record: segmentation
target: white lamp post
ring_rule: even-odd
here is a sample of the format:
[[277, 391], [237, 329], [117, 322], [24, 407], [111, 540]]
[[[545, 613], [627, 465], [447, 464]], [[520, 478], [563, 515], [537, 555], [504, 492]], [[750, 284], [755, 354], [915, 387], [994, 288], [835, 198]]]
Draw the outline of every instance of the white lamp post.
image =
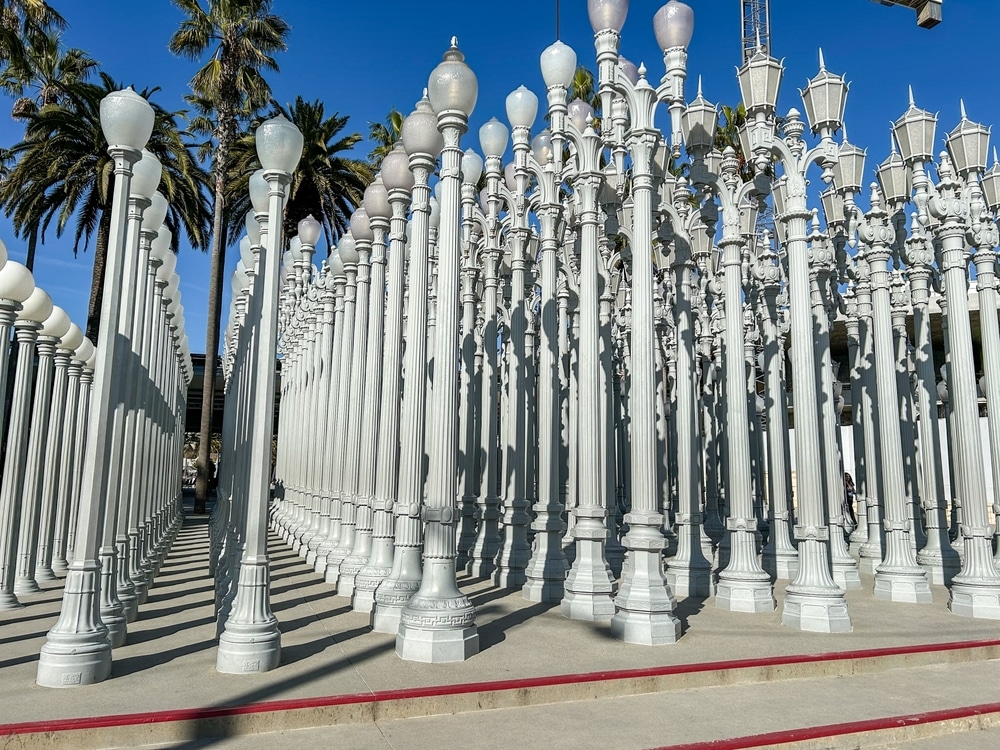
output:
[[[420, 588], [404, 606], [395, 651], [402, 659], [437, 663], [463, 661], [479, 651], [479, 636], [474, 624], [475, 610], [468, 598], [458, 589], [456, 581], [457, 416], [458, 372], [452, 365], [457, 345], [460, 241], [460, 139], [477, 99], [478, 87], [476, 78], [453, 39], [452, 45], [428, 80], [428, 93], [444, 140], [441, 174], [441, 221], [438, 242], [438, 310], [435, 341], [435, 380], [430, 411], [431, 433], [437, 437], [431, 452], [427, 499], [422, 514], [425, 525], [424, 567]], [[411, 294], [420, 294], [420, 289], [411, 289]]]
[[270, 501], [271, 450], [274, 400], [279, 284], [278, 262], [282, 245], [282, 221], [286, 188], [302, 154], [303, 136], [291, 122], [280, 115], [261, 124], [256, 131], [257, 152], [269, 187], [269, 200], [267, 245], [260, 250], [260, 318], [256, 323], [255, 380], [252, 390], [252, 422], [250, 436], [252, 466], [248, 489], [245, 547], [240, 567], [238, 592], [231, 613], [219, 640], [216, 670], [226, 673], [243, 673], [267, 671], [276, 667], [280, 660], [280, 632], [269, 602], [270, 573], [267, 552], [267, 513]]

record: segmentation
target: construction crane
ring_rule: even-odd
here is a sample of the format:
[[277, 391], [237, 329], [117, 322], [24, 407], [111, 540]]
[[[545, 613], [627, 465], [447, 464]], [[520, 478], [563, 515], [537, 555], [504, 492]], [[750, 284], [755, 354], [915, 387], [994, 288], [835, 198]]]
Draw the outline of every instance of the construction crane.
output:
[[942, 8], [943, 0], [871, 0], [885, 6], [903, 6], [912, 8], [916, 11], [917, 17], [917, 25], [923, 28], [932, 28], [942, 21]]
[[769, 7], [768, 0], [741, 0], [742, 12], [742, 59], [744, 63], [761, 48], [765, 53], [770, 54]]

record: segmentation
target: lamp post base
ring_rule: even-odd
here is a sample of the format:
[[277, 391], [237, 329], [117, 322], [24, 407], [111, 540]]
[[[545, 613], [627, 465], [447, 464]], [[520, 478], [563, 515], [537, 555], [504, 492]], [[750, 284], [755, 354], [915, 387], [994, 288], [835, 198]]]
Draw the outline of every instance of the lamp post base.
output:
[[12, 592], [0, 591], [0, 611], [9, 611], [22, 609], [24, 606]]
[[711, 595], [711, 568], [706, 559], [705, 567], [696, 567], [692, 565], [686, 565], [682, 567], [675, 567], [669, 560], [667, 564], [666, 577], [671, 590], [675, 596], [684, 597], [699, 597], [706, 598]]
[[830, 595], [790, 592], [786, 589], [782, 614], [782, 624], [801, 631], [826, 633], [844, 633], [853, 631], [846, 601], [842, 593]]
[[794, 580], [798, 577], [799, 569], [799, 561], [797, 552], [793, 551], [787, 554], [777, 553], [768, 554], [768, 550], [765, 550], [761, 559], [762, 566], [768, 573], [773, 580]]
[[717, 583], [715, 602], [718, 608], [730, 611], [752, 613], [774, 612], [776, 604], [773, 594], [770, 578], [766, 573], [762, 579], [743, 578], [739, 579], [730, 579], [721, 577]]
[[832, 565], [832, 575], [835, 582], [840, 588], [847, 590], [860, 590], [862, 587], [857, 564], [852, 558], [850, 562], [842, 561], [834, 561]]
[[952, 582], [948, 607], [952, 613], [960, 616], [985, 619], [1000, 619], [1000, 589], [995, 585], [978, 586], [974, 584]]
[[893, 571], [883, 569], [880, 565], [875, 574], [874, 598], [879, 600], [906, 603], [928, 603], [932, 602], [932, 596], [926, 575], [918, 567], [919, 573]]
[[611, 634], [616, 638], [626, 643], [657, 646], [676, 643], [681, 634], [681, 622], [670, 612], [648, 612], [619, 609], [612, 618], [610, 624]]
[[526, 601], [553, 603], [561, 601], [564, 595], [564, 582], [563, 578], [555, 579], [537, 579], [531, 578], [526, 582], [522, 588], [522, 596]]
[[566, 590], [560, 606], [560, 610], [563, 616], [569, 619], [593, 622], [609, 622], [615, 614], [615, 606], [612, 599], [613, 591], [609, 590], [605, 592], [579, 592]]
[[244, 674], [271, 671], [280, 665], [281, 646], [277, 620], [271, 622], [257, 623], [250, 625], [235, 625], [229, 621], [219, 639], [216, 668], [218, 672], [226, 674]]
[[450, 663], [464, 661], [479, 653], [479, 636], [476, 627], [472, 626], [454, 630], [433, 630], [415, 627], [402, 621], [397, 634], [395, 651], [397, 655], [404, 660], [428, 663]]

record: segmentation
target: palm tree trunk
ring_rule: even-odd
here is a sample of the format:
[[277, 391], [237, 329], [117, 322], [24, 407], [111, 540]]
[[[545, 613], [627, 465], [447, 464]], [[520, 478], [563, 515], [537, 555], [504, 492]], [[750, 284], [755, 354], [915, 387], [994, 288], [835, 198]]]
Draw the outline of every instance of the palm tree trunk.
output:
[[31, 232], [28, 237], [28, 246], [24, 265], [29, 271], [33, 271], [37, 245], [37, 232]]
[[86, 337], [96, 345], [99, 333], [101, 308], [103, 300], [103, 292], [106, 260], [109, 238], [109, 225], [110, 217], [103, 210], [98, 225], [92, 277], [92, 284], [89, 302], [86, 329]]

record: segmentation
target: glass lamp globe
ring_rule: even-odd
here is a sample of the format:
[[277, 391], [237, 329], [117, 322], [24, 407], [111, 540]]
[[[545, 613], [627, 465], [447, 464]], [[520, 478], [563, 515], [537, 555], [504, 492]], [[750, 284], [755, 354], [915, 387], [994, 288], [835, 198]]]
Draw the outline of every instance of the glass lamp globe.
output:
[[558, 40], [541, 52], [540, 64], [543, 80], [548, 88], [558, 86], [569, 88], [575, 74], [577, 65], [577, 56], [575, 51], [568, 45]]
[[260, 245], [261, 241], [260, 230], [260, 226], [253, 211], [248, 211], [245, 216], [244, 222], [246, 233], [250, 240], [251, 244], [255, 246]]
[[340, 253], [335, 251], [329, 257], [330, 278], [342, 281], [345, 276], [345, 271], [344, 264], [341, 258]]
[[535, 159], [538, 163], [543, 165], [547, 163], [552, 156], [552, 140], [550, 131], [546, 129], [541, 132], [532, 140], [531, 145], [532, 153]]
[[355, 210], [350, 219], [350, 227], [351, 233], [356, 241], [361, 242], [372, 242], [374, 238], [374, 234], [371, 228], [369, 216], [363, 207]]
[[581, 99], [578, 98], [571, 101], [567, 107], [567, 114], [576, 129], [581, 133], [585, 132], [588, 125], [594, 116], [594, 110], [589, 104]]
[[461, 165], [462, 179], [465, 184], [477, 185], [482, 174], [484, 165], [483, 159], [471, 148], [468, 148], [464, 153], [461, 160]]
[[166, 226], [161, 224], [156, 236], [152, 241], [150, 247], [150, 252], [151, 258], [161, 263], [163, 263], [167, 255], [174, 255], [171, 251], [172, 234]]
[[653, 19], [654, 34], [658, 44], [663, 52], [675, 48], [687, 48], [693, 35], [694, 23], [694, 15], [691, 7], [677, 0], [671, 0], [656, 12]]
[[22, 303], [22, 310], [17, 314], [18, 320], [30, 321], [41, 323], [51, 314], [53, 308], [53, 304], [49, 295], [41, 287], [35, 286], [30, 295]]
[[154, 191], [150, 197], [150, 205], [144, 210], [142, 220], [142, 229], [146, 231], [156, 231], [163, 223], [166, 217], [169, 207], [169, 203], [163, 194], [158, 191]]
[[258, 127], [255, 133], [256, 148], [259, 160], [264, 170], [276, 170], [290, 173], [294, 171], [302, 155], [303, 143], [303, 136], [296, 126], [280, 114], [265, 121]]
[[473, 113], [478, 95], [478, 84], [476, 76], [466, 63], [463, 55], [457, 45], [457, 38], [453, 37], [450, 48], [446, 51], [441, 62], [432, 72], [428, 80], [428, 96], [432, 108], [437, 115], [447, 111], [457, 111], [468, 117]]
[[377, 175], [375, 179], [365, 190], [363, 200], [363, 207], [368, 217], [386, 220], [390, 219], [392, 215], [392, 209], [388, 199], [388, 193], [384, 184], [381, 176]]
[[637, 84], [639, 80], [639, 74], [638, 67], [631, 61], [623, 56], [619, 56], [618, 65], [620, 71], [633, 85]]
[[537, 114], [538, 104], [538, 97], [523, 85], [522, 85], [506, 97], [506, 111], [508, 120], [513, 128], [521, 127], [530, 129], [533, 124]]
[[8, 253], [6, 245], [1, 239], [0, 241], [0, 268], [2, 268], [6, 263], [8, 259]]
[[314, 218], [311, 213], [297, 223], [297, 235], [303, 244], [315, 247], [320, 235], [322, 227], [319, 221]]
[[260, 169], [251, 174], [249, 181], [249, 191], [252, 205], [255, 212], [259, 214], [267, 214], [269, 206], [269, 194], [270, 188], [264, 176], [264, 170]]
[[360, 259], [360, 256], [356, 249], [356, 244], [355, 239], [351, 231], [349, 231], [341, 237], [338, 247], [338, 253], [341, 260], [345, 266], [350, 265], [357, 265]]
[[620, 32], [626, 19], [629, 5], [628, 0], [588, 0], [587, 7], [589, 19], [593, 30], [596, 33], [607, 30]]
[[61, 337], [60, 348], [74, 353], [79, 347], [84, 339], [83, 332], [77, 324], [70, 322], [66, 332]]
[[154, 111], [148, 102], [130, 87], [110, 93], [100, 101], [100, 115], [101, 129], [110, 148], [123, 148], [139, 151], [146, 145], [152, 133], [154, 122]]
[[515, 163], [511, 162], [504, 167], [504, 178], [505, 184], [508, 190], [515, 191], [517, 184]]
[[244, 236], [240, 241], [239, 246], [240, 260], [243, 264], [245, 268], [250, 269], [254, 268], [255, 261], [250, 242], [248, 237]]
[[402, 143], [397, 142], [392, 151], [384, 157], [381, 166], [382, 181], [385, 188], [389, 191], [397, 190], [410, 191], [414, 184], [414, 177], [409, 167], [409, 160]]
[[438, 228], [440, 224], [441, 212], [440, 203], [437, 198], [432, 197], [429, 202], [430, 213], [429, 216], [429, 226], [434, 229]]
[[502, 157], [506, 149], [509, 135], [509, 131], [504, 124], [494, 117], [482, 126], [479, 131], [480, 145], [486, 157], [494, 156], [497, 157]]
[[301, 239], [297, 236], [294, 236], [289, 239], [289, 251], [294, 262], [302, 261], [305, 257], [303, 252]]
[[435, 114], [425, 91], [424, 97], [417, 102], [415, 109], [410, 115], [406, 117], [401, 128], [400, 138], [408, 155], [423, 154], [436, 158], [443, 146], [443, 138], [437, 127], [437, 118]]
[[143, 149], [141, 158], [133, 165], [133, 174], [130, 185], [130, 191], [133, 195], [148, 199], [157, 188], [162, 176], [162, 165], [156, 156], [147, 149]]
[[89, 339], [84, 337], [74, 352], [75, 359], [82, 364], [85, 364], [91, 360], [95, 352], [95, 348], [93, 344]]
[[8, 261], [0, 270], [0, 299], [4, 299], [19, 303], [24, 302], [33, 292], [35, 285], [31, 272], [23, 265], [15, 261]]
[[66, 334], [70, 327], [71, 323], [68, 315], [63, 308], [54, 305], [49, 315], [44, 321], [41, 329], [39, 333], [42, 335], [60, 339]]
[[164, 255], [162, 264], [157, 270], [157, 276], [162, 282], [167, 282], [175, 270], [177, 260], [175, 253], [169, 252]]

